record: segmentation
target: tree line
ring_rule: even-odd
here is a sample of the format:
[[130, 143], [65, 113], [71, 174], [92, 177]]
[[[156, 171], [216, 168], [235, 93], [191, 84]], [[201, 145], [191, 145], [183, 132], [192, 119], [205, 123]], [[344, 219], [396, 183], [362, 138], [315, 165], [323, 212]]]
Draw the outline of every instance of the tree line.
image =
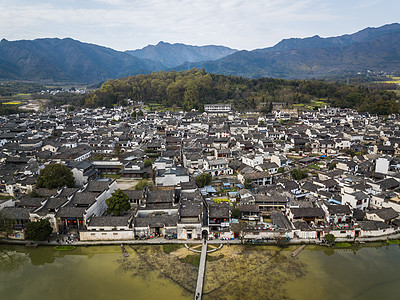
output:
[[387, 90], [388, 86], [380, 84], [346, 84], [342, 82], [332, 82], [312, 80], [287, 80], [270, 78], [250, 79], [241, 77], [221, 75], [208, 73], [201, 69], [192, 69], [188, 71], [157, 72], [147, 75], [130, 76], [125, 78], [113, 80], [111, 79], [103, 83], [100, 88], [84, 96], [74, 95], [74, 97], [58, 97], [52, 100], [58, 104], [67, 102], [76, 106], [95, 107], [103, 106], [110, 107], [117, 105], [127, 105], [126, 99], [148, 103], [156, 103], [166, 107], [172, 107], [181, 108], [188, 111], [192, 109], [202, 110], [204, 104], [213, 103], [231, 103], [234, 108], [240, 111], [251, 109], [258, 109], [268, 112], [271, 108], [271, 102], [281, 102], [290, 104], [312, 104], [312, 100], [322, 99], [328, 104], [334, 107], [349, 108], [355, 109], [361, 112], [369, 112], [375, 114], [385, 115], [399, 112], [400, 108], [398, 101], [399, 97], [395, 92]]

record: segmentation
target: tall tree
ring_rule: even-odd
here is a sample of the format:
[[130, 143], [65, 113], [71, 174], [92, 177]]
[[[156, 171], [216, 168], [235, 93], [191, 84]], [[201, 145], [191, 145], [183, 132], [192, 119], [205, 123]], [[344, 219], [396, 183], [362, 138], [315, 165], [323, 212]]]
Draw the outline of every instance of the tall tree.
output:
[[37, 187], [41, 188], [43, 187], [49, 189], [66, 186], [69, 187], [74, 187], [75, 181], [72, 171], [67, 167], [61, 164], [50, 164], [40, 171], [40, 175], [38, 177], [36, 184]]
[[115, 216], [119, 216], [124, 212], [130, 209], [129, 196], [125, 193], [119, 189], [118, 189], [113, 192], [111, 197], [105, 200], [108, 208], [107, 209], [107, 213], [111, 213]]
[[199, 187], [203, 187], [210, 184], [212, 179], [211, 173], [203, 172], [195, 178], [196, 183], [198, 186]]
[[42, 219], [36, 222], [31, 222], [26, 225], [26, 239], [31, 240], [39, 241], [44, 240], [49, 238], [51, 233], [53, 231], [49, 221], [44, 219]]

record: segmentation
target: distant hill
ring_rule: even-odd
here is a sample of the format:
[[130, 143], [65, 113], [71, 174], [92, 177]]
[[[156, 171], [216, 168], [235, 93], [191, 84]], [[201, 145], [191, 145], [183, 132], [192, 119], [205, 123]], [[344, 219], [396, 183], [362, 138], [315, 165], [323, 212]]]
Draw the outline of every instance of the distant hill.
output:
[[159, 63], [148, 60], [137, 58], [126, 53], [117, 51], [112, 49], [92, 44], [84, 43], [69, 38], [61, 39], [55, 38], [53, 39], [47, 38], [43, 39], [14, 41], [1, 40], [0, 45], [0, 79], [11, 79], [41, 81], [68, 82], [77, 82], [92, 83], [104, 81], [110, 78], [116, 78], [129, 75], [146, 74], [166, 68]]
[[128, 50], [127, 53], [139, 58], [144, 58], [159, 62], [169, 68], [171, 68], [182, 64], [186, 62], [198, 62], [216, 60], [236, 52], [237, 50], [222, 46], [216, 46], [212, 45], [204, 46], [193, 46], [179, 43], [171, 44], [160, 41], [157, 45], [149, 45], [141, 49], [135, 50]]
[[374, 71], [400, 72], [400, 24], [395, 23], [377, 28], [367, 28], [354, 34], [328, 38], [322, 38], [318, 36], [301, 39], [285, 39], [273, 47], [248, 51], [240, 51], [215, 61], [195, 64], [187, 63], [175, 69], [184, 70], [195, 67], [199, 68], [204, 67], [208, 72], [241, 76], [253, 78], [266, 77], [271, 77], [291, 79], [314, 78], [325, 78], [341, 76], [349, 74], [353, 75], [359, 72]]

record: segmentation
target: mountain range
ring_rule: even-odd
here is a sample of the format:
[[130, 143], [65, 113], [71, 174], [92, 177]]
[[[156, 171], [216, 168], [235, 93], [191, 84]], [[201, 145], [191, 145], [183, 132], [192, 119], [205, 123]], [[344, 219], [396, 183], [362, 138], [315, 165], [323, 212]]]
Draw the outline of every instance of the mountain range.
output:
[[209, 72], [254, 78], [263, 77], [270, 77], [291, 79], [318, 78], [329, 78], [355, 74], [368, 71], [399, 73], [400, 69], [400, 24], [395, 23], [376, 28], [367, 28], [353, 34], [324, 38], [317, 36], [302, 39], [298, 38], [286, 39], [271, 47], [249, 51], [239, 51], [222, 46], [194, 46], [161, 42], [156, 45], [150, 45], [140, 49], [121, 52], [112, 49], [67, 38], [63, 39], [51, 38], [30, 40], [10, 41], [4, 39], [0, 41], [0, 80], [28, 80], [32, 81], [96, 83], [112, 78], [117, 78], [129, 75], [147, 74], [153, 71], [176, 70], [186, 70], [194, 67], [203, 68]]
[[157, 45], [149, 45], [141, 49], [125, 51], [127, 53], [139, 58], [143, 58], [148, 59], [162, 63], [166, 68], [172, 68], [183, 64], [187, 62], [194, 62], [211, 61], [216, 60], [237, 52], [237, 50], [222, 46], [209, 45], [207, 46], [194, 46], [178, 43], [172, 44], [160, 41]]
[[186, 70], [194, 67], [205, 68], [208, 72], [221, 74], [242, 76], [251, 78], [270, 77], [290, 79], [325, 78], [340, 77], [346, 75], [354, 75], [359, 72], [363, 73], [368, 70], [378, 72], [400, 72], [400, 24], [395, 23], [377, 28], [367, 28], [354, 34], [328, 38], [322, 38], [318, 36], [301, 39], [295, 38], [283, 40], [276, 45], [272, 47], [250, 51], [240, 51], [218, 60], [195, 64], [189, 63], [179, 66], [176, 70]]

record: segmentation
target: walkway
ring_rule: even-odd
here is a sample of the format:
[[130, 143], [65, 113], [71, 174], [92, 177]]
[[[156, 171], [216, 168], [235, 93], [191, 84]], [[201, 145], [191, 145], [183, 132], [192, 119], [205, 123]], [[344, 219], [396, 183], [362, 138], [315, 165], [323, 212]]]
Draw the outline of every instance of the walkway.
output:
[[205, 239], [202, 245], [202, 248], [200, 260], [198, 275], [196, 289], [195, 296], [195, 300], [200, 300], [202, 297], [203, 286], [204, 280], [205, 268], [207, 252], [207, 242]]
[[292, 258], [293, 257], [296, 257], [306, 246], [307, 245], [303, 245], [301, 246], [291, 253]]

